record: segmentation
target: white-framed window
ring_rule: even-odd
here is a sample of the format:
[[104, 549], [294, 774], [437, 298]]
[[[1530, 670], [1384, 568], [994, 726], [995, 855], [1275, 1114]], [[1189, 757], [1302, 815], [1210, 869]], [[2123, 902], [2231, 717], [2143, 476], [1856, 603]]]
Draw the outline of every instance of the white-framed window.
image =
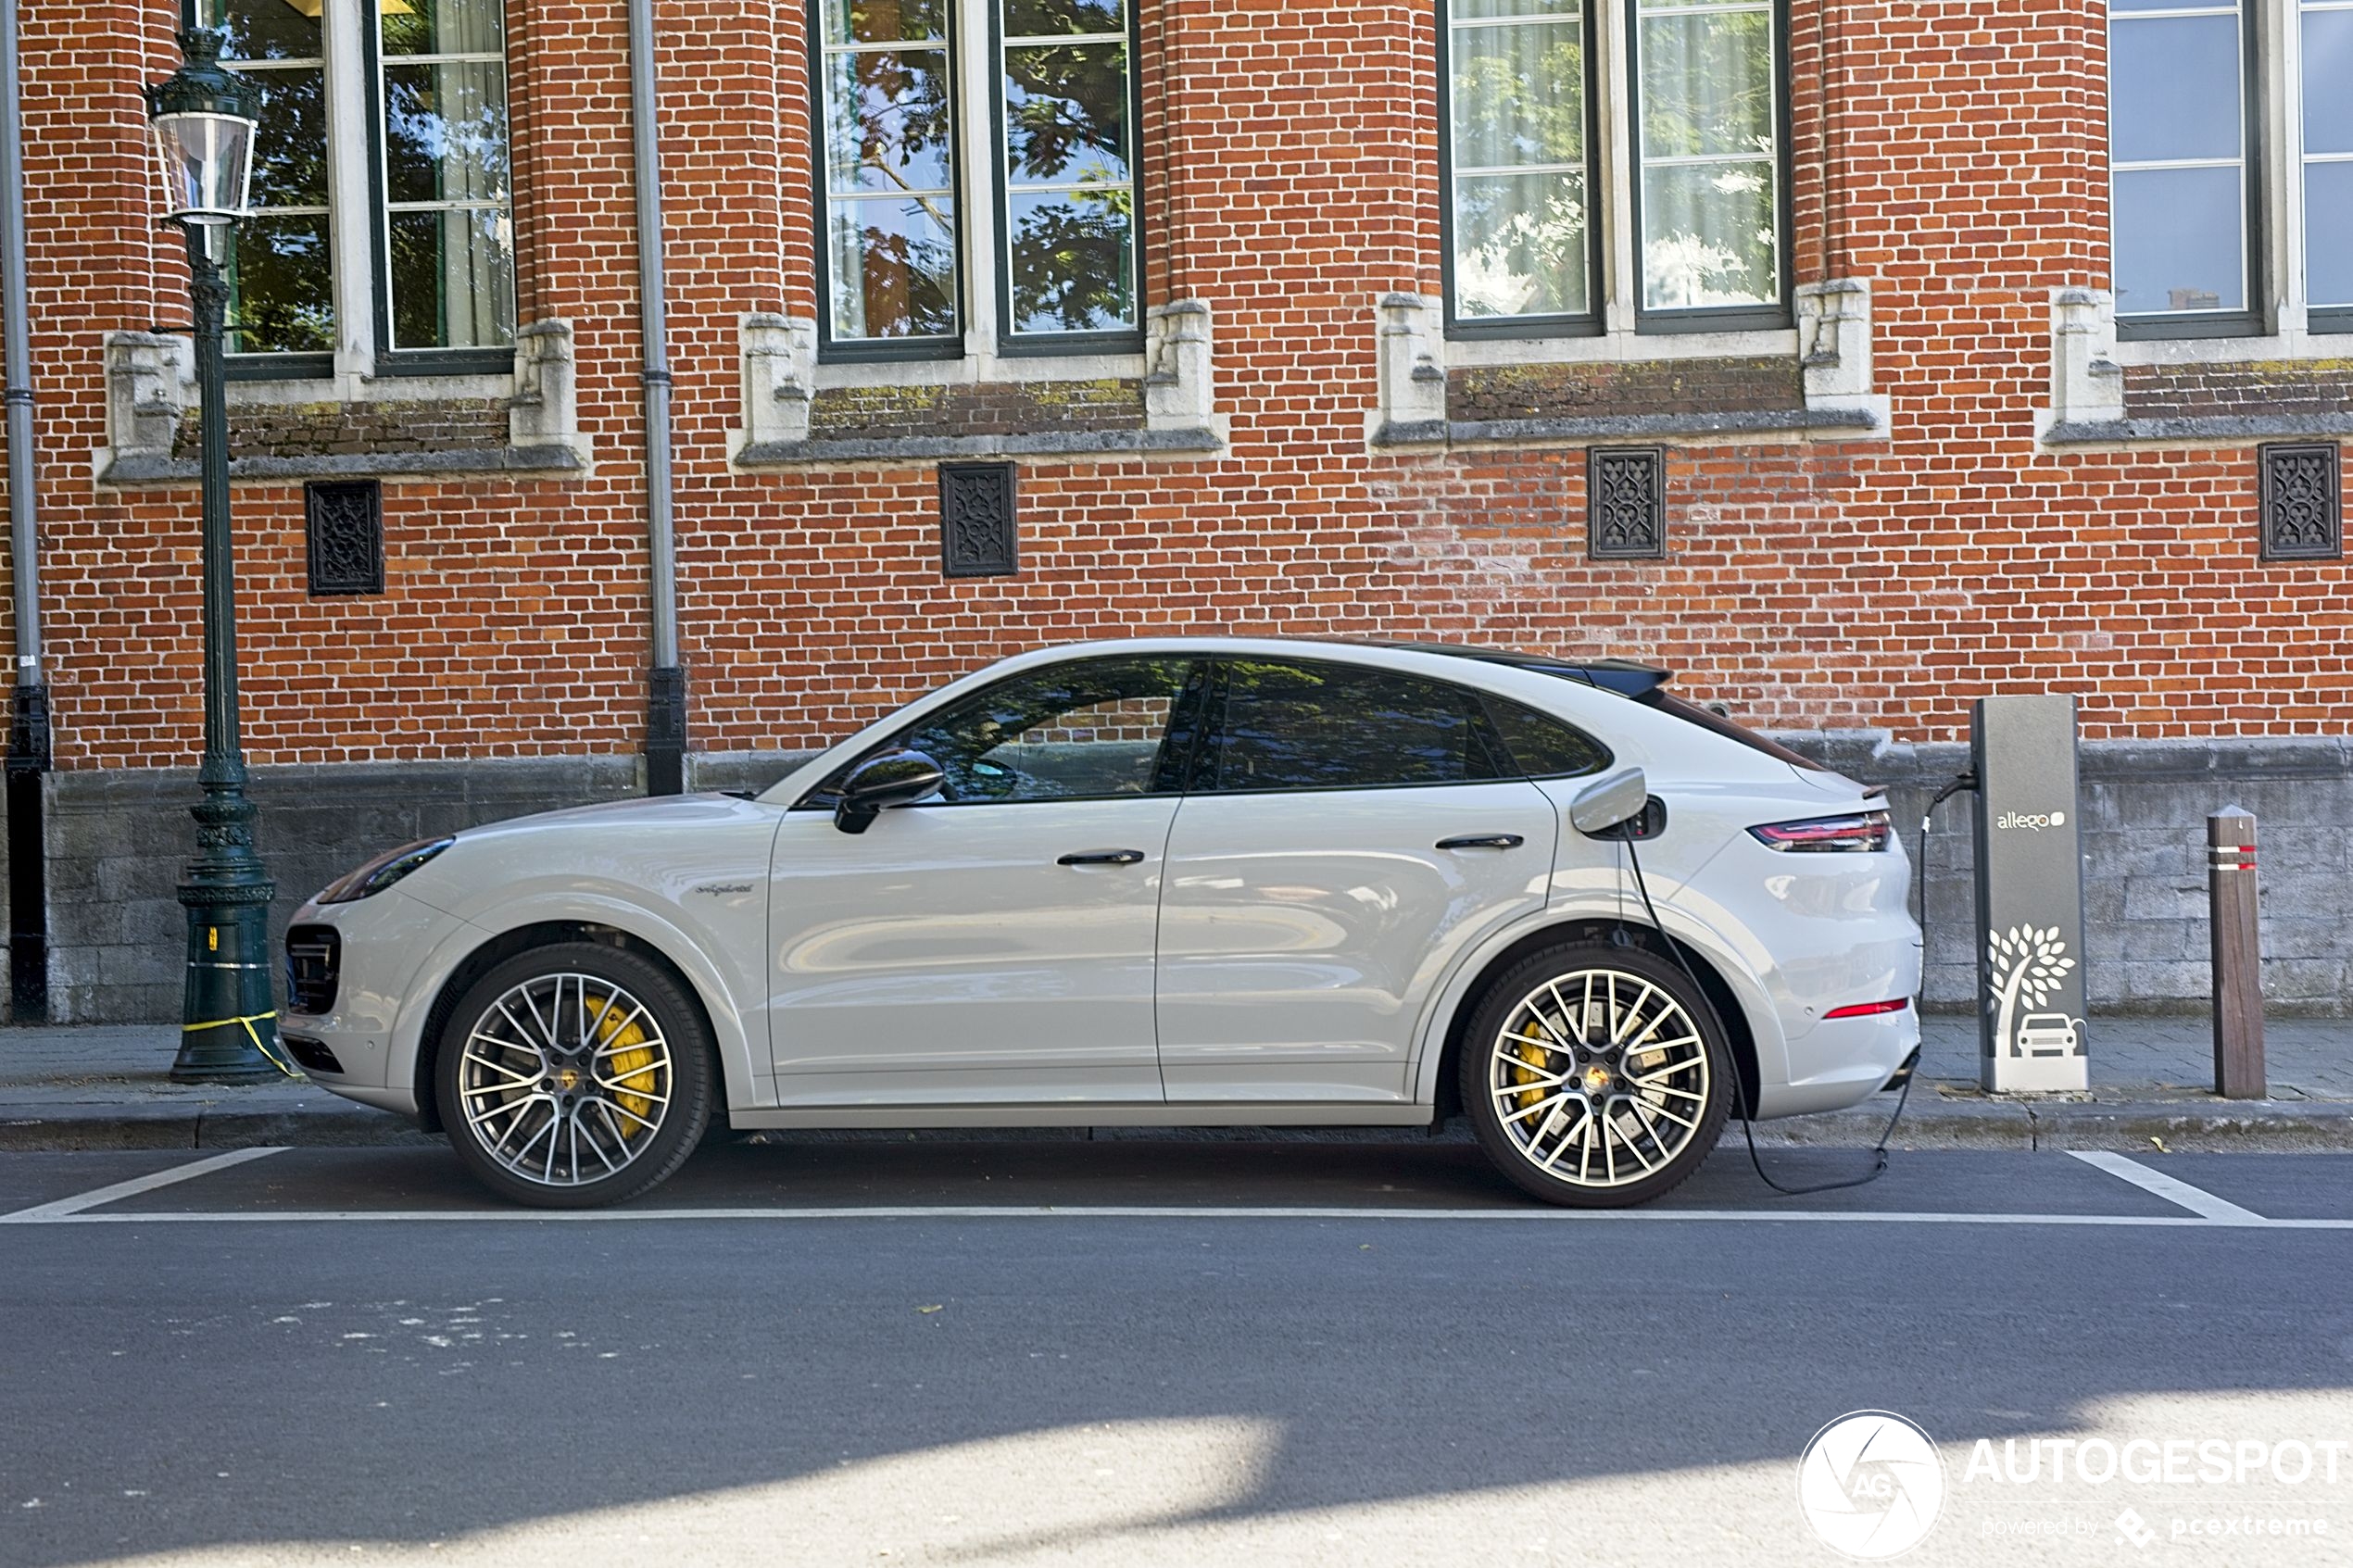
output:
[[503, 0], [191, 0], [195, 21], [223, 32], [223, 60], [261, 89], [252, 189], [253, 216], [237, 225], [229, 270], [232, 374], [264, 378], [321, 376], [355, 363], [376, 373], [503, 370], [512, 364], [515, 299]]
[[2353, 332], [2353, 0], [2109, 0], [2110, 270], [2120, 333], [2129, 339], [2271, 335], [2294, 324], [2314, 332]]
[[1449, 332], [1458, 336], [1599, 334], [1617, 321], [1642, 332], [1768, 330], [1789, 326], [1786, 18], [1785, 0], [1439, 0]]
[[817, 166], [821, 352], [833, 358], [955, 358], [968, 349], [1008, 355], [1135, 351], [1142, 342], [1137, 125], [1139, 118], [1133, 0], [812, 0], [810, 18]]

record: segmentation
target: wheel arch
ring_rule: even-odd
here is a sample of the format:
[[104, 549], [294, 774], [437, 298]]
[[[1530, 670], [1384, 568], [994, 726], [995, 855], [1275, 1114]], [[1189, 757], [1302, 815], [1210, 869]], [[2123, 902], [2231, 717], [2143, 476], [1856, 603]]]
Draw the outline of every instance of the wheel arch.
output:
[[441, 984], [426, 1011], [414, 1055], [412, 1079], [422, 1127], [428, 1132], [445, 1131], [434, 1084], [443, 1034], [459, 1002], [480, 978], [503, 962], [540, 947], [569, 942], [584, 942], [631, 952], [659, 967], [677, 984], [696, 1011], [720, 1068], [723, 1090], [712, 1108], [713, 1117], [724, 1119], [730, 1096], [724, 1092], [729, 1054], [715, 1015], [696, 977], [656, 943], [623, 928], [588, 920], [534, 921], [488, 936], [459, 960]]
[[1677, 942], [1655, 927], [1615, 918], [1588, 917], [1557, 921], [1516, 936], [1478, 964], [1467, 983], [1454, 988], [1455, 998], [1447, 1020], [1433, 1085], [1433, 1119], [1440, 1122], [1462, 1112], [1458, 1064], [1469, 1023], [1496, 979], [1513, 965], [1546, 947], [1576, 942], [1609, 943], [1620, 934], [1629, 944], [1672, 960], [1680, 950], [1724, 1026], [1747, 1107], [1756, 1107], [1761, 1085], [1758, 1047], [1753, 1021], [1736, 992], [1711, 957], [1688, 943]]

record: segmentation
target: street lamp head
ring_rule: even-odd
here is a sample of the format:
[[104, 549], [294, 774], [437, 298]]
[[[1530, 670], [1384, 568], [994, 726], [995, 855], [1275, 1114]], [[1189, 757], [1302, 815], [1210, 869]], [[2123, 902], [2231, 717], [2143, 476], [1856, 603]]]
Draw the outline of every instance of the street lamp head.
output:
[[166, 217], [185, 226], [205, 227], [230, 224], [246, 214], [258, 97], [249, 83], [220, 63], [220, 33], [194, 27], [178, 35], [185, 61], [168, 80], [146, 88]]

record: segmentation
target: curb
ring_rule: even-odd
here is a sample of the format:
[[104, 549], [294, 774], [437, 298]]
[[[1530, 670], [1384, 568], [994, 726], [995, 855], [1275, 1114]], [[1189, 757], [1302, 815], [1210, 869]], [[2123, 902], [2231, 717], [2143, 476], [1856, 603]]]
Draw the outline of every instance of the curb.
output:
[[[1901, 1149], [2069, 1150], [2301, 1153], [2353, 1151], [2353, 1101], [2085, 1101], [2042, 1103], [1962, 1099], [1909, 1105], [1892, 1145]], [[173, 1148], [445, 1147], [442, 1136], [422, 1133], [402, 1117], [323, 1095], [257, 1108], [218, 1104], [83, 1104], [0, 1106], [0, 1152]], [[764, 1130], [738, 1140], [763, 1143], [1040, 1141], [1140, 1141], [1423, 1145], [1470, 1142], [1468, 1128], [1458, 1117], [1439, 1128], [1174, 1127], [881, 1130]], [[1870, 1148], [1880, 1139], [1892, 1107], [1875, 1103], [1755, 1125], [1759, 1148]], [[1738, 1124], [1727, 1126], [1723, 1145], [1738, 1148], [1743, 1141]]]
[[443, 1146], [444, 1138], [424, 1134], [396, 1115], [324, 1095], [259, 1107], [212, 1104], [87, 1104], [0, 1107], [0, 1151], [16, 1152], [176, 1148], [221, 1149], [258, 1147], [364, 1147]]

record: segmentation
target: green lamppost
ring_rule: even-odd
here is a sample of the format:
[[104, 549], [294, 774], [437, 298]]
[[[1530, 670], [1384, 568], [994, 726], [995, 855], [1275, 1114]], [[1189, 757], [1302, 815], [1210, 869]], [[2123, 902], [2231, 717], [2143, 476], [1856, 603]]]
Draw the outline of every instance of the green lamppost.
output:
[[254, 809], [245, 797], [246, 771], [240, 745], [223, 334], [229, 288], [221, 269], [234, 221], [246, 212], [257, 106], [254, 90], [218, 61], [222, 39], [211, 30], [191, 28], [178, 35], [184, 63], [170, 78], [146, 91], [167, 217], [187, 234], [193, 287], [195, 363], [201, 407], [201, 502], [205, 718], [196, 852], [177, 889], [189, 925], [182, 1041], [170, 1076], [179, 1082], [242, 1082], [274, 1074], [275, 1022], [266, 918], [275, 891], [252, 847]]

